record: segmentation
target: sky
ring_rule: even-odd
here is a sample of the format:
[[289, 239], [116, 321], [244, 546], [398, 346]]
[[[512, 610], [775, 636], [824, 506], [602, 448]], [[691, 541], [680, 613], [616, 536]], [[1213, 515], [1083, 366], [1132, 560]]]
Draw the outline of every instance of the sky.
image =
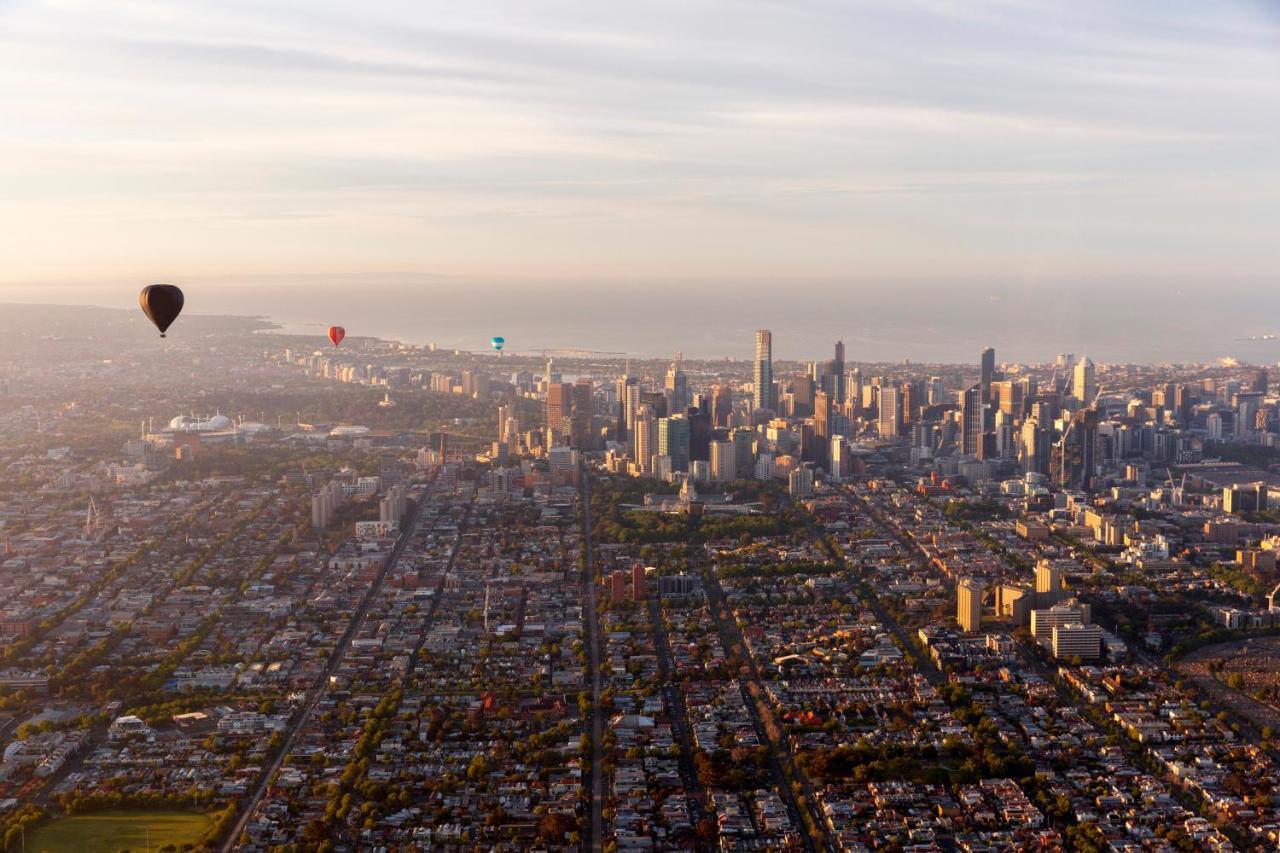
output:
[[956, 0], [730, 0], [378, 2], [0, 0], [0, 293], [34, 283], [209, 280], [245, 276], [407, 275], [580, 286], [616, 279], [709, 282], [722, 292], [744, 276], [819, 297], [860, 281], [980, 281], [1052, 287], [1064, 281], [1274, 282], [1280, 265], [1280, 4], [1272, 0]]

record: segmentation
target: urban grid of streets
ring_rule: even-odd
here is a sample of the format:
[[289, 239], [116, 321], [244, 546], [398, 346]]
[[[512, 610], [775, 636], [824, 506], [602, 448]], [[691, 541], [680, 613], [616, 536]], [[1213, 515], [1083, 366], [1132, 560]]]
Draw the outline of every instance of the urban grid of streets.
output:
[[[1273, 627], [1264, 599], [1274, 582], [1280, 527], [1268, 501], [1278, 406], [1257, 370], [1240, 381], [1229, 368], [1107, 368], [1108, 399], [1086, 360], [1076, 363], [1077, 386], [1058, 387], [1058, 369], [1023, 368], [1032, 379], [992, 376], [988, 404], [963, 367], [939, 368], [918, 400], [910, 375], [864, 383], [824, 425], [839, 428], [827, 458], [806, 462], [816, 421], [796, 402], [836, 374], [816, 366], [782, 381], [789, 413], [751, 425], [741, 364], [691, 365], [717, 419], [690, 460], [628, 458], [654, 429], [665, 452], [700, 413], [652, 418], [653, 409], [693, 400], [680, 361], [607, 381], [559, 382], [553, 367], [511, 361], [510, 383], [475, 356], [416, 352], [372, 341], [348, 353], [316, 353], [283, 336], [279, 349], [232, 351], [211, 333], [205, 343], [174, 349], [196, 385], [201, 358], [239, 359], [244, 371], [221, 370], [213, 394], [296, 411], [295, 424], [192, 414], [133, 437], [111, 425], [196, 392], [139, 378], [138, 399], [69, 403], [59, 383], [100, 385], [131, 374], [100, 357], [5, 378], [4, 392], [32, 400], [0, 420], [8, 478], [3, 496], [0, 818], [7, 847], [63, 827], [66, 814], [194, 815], [193, 846], [227, 851], [320, 849], [859, 850], [887, 849], [1272, 850], [1278, 830]], [[1035, 470], [1040, 429], [1058, 442], [1053, 477]], [[912, 427], [884, 418], [896, 382]], [[578, 375], [608, 378], [618, 365], [584, 362]], [[295, 395], [276, 402], [258, 389], [293, 384]], [[590, 446], [627, 420], [635, 435]], [[925, 405], [950, 384], [962, 399]], [[1052, 428], [1033, 420], [1062, 405]], [[1029, 443], [1005, 443], [1016, 425]]]

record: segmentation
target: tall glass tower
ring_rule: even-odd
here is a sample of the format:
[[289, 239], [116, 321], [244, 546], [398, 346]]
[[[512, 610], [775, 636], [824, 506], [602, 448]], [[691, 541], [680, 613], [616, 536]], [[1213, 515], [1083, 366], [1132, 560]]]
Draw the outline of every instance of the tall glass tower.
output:
[[754, 409], [763, 409], [776, 410], [773, 398], [772, 351], [772, 343], [771, 332], [765, 329], [756, 330], [755, 339], [755, 356], [753, 373], [754, 393]]

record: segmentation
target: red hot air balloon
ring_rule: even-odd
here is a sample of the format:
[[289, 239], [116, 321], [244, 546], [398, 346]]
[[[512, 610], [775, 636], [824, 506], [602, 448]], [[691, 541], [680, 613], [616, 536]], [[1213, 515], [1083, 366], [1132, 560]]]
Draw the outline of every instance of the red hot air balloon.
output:
[[160, 331], [161, 337], [165, 337], [166, 330], [178, 316], [182, 310], [184, 303], [183, 293], [178, 287], [168, 284], [153, 284], [143, 288], [139, 297], [140, 306], [146, 315]]
[[339, 345], [344, 338], [346, 333], [344, 328], [339, 326], [330, 326], [328, 330], [328, 336], [335, 347]]

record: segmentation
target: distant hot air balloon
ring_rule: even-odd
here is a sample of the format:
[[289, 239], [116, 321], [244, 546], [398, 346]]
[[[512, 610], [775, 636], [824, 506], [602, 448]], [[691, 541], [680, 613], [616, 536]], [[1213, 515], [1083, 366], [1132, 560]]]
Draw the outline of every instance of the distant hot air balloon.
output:
[[183, 293], [178, 287], [168, 284], [154, 284], [143, 287], [139, 299], [140, 305], [145, 314], [159, 330], [163, 339], [168, 328], [181, 313], [184, 303]]
[[505, 338], [500, 336], [495, 336], [491, 338], [491, 344], [492, 348], [500, 353], [502, 350], [505, 343]]
[[329, 338], [335, 347], [339, 345], [345, 336], [345, 329], [340, 326], [330, 326], [327, 333]]

